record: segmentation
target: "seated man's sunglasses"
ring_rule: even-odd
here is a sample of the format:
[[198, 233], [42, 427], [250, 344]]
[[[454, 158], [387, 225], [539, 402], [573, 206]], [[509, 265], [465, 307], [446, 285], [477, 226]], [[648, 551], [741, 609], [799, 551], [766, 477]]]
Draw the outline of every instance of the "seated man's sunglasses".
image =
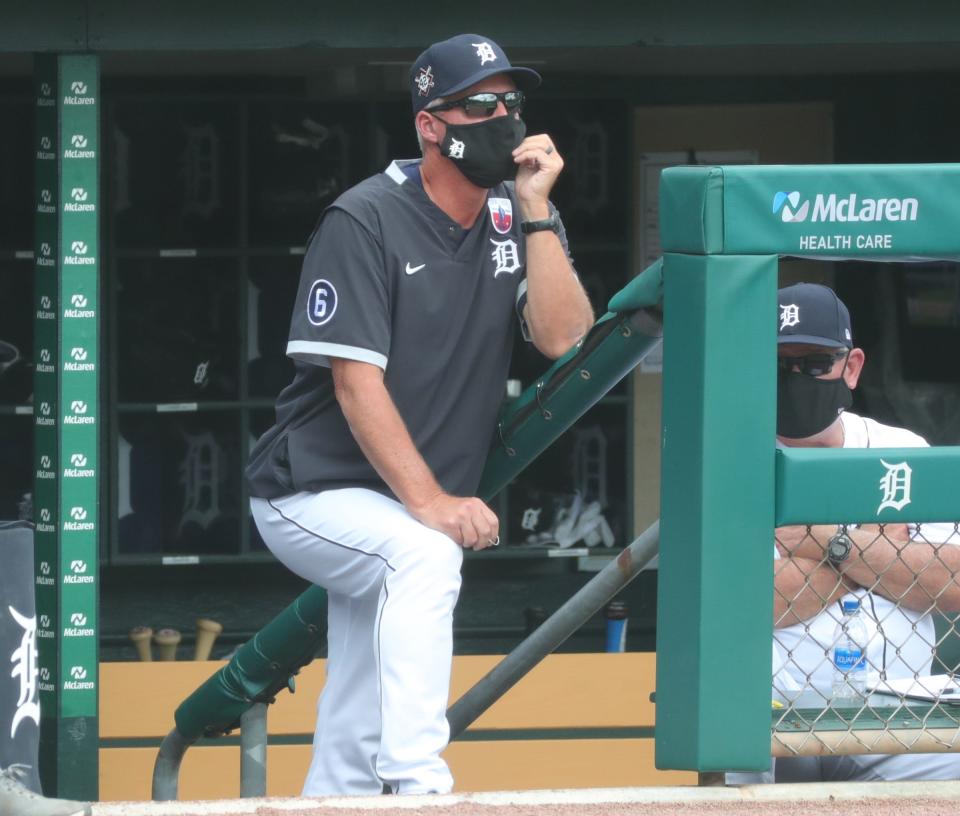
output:
[[480, 92], [461, 98], [445, 102], [427, 109], [430, 113], [461, 107], [469, 117], [490, 117], [496, 110], [498, 101], [502, 101], [508, 112], [520, 112], [525, 102], [525, 94], [518, 90], [502, 92]]
[[850, 352], [846, 347], [832, 353], [825, 352], [808, 354], [801, 356], [778, 356], [778, 367], [780, 371], [790, 371], [795, 368], [804, 374], [817, 377], [829, 373], [836, 361], [844, 358]]

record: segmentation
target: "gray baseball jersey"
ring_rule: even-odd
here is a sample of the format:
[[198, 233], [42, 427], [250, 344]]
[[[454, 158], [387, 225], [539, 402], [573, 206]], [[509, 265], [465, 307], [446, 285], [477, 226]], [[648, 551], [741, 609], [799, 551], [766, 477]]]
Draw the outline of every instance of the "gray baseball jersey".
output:
[[383, 368], [385, 384], [417, 447], [445, 491], [455, 495], [474, 495], [492, 438], [508, 371], [515, 325], [525, 303], [525, 246], [512, 182], [490, 189], [486, 208], [471, 229], [464, 229], [431, 202], [420, 182], [418, 161], [398, 162], [347, 191], [326, 210], [307, 248], [286, 353], [296, 361], [295, 380], [277, 397], [277, 423], [263, 435], [252, 452], [246, 473], [253, 497], [273, 498], [298, 492], [360, 486], [391, 493], [356, 443], [335, 397], [329, 360], [330, 356], [367, 362]]

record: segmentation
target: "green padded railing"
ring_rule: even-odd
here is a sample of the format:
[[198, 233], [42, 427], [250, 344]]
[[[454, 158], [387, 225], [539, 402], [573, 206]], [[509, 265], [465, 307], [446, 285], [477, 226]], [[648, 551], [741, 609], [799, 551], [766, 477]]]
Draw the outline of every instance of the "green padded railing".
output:
[[581, 343], [555, 362], [535, 384], [527, 388], [516, 401], [506, 404], [499, 420], [499, 441], [490, 452], [477, 493], [488, 500], [506, 486], [563, 432], [596, 403], [659, 344], [662, 332], [658, 306], [662, 298], [662, 263], [658, 260], [611, 298], [608, 312], [599, 319]]
[[326, 594], [322, 588], [314, 586], [308, 589], [242, 647], [236, 655], [185, 700], [174, 713], [177, 730], [188, 740], [222, 735], [238, 727], [241, 715], [255, 702], [270, 702], [283, 689], [295, 690], [293, 675], [313, 660], [325, 641]]

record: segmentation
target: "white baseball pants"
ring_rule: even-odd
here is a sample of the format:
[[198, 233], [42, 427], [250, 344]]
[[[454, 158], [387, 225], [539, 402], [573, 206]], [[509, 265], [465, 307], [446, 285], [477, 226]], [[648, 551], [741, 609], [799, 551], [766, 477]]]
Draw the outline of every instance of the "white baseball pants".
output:
[[419, 523], [398, 502], [368, 489], [352, 488], [314, 493], [304, 492], [278, 499], [251, 498], [253, 515], [261, 535], [272, 553], [293, 572], [328, 590], [328, 650], [326, 682], [319, 701], [312, 761], [303, 790], [305, 796], [340, 794], [371, 795], [390, 790], [395, 793], [450, 792], [454, 780], [440, 755], [450, 739], [446, 717], [452, 657], [452, 620], [461, 580], [462, 549], [452, 539]]

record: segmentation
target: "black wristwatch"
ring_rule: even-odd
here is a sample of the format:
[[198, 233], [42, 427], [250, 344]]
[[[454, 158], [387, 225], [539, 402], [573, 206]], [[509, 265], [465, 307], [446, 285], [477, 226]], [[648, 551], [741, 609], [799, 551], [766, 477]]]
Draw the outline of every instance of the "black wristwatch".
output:
[[527, 234], [539, 231], [543, 231], [550, 230], [557, 233], [559, 232], [560, 220], [557, 212], [555, 210], [548, 218], [539, 220], [523, 221], [520, 225], [522, 233]]
[[846, 534], [841, 526], [835, 535], [830, 538], [827, 544], [827, 557], [831, 564], [837, 566], [846, 561], [849, 556], [853, 546], [852, 540]]

